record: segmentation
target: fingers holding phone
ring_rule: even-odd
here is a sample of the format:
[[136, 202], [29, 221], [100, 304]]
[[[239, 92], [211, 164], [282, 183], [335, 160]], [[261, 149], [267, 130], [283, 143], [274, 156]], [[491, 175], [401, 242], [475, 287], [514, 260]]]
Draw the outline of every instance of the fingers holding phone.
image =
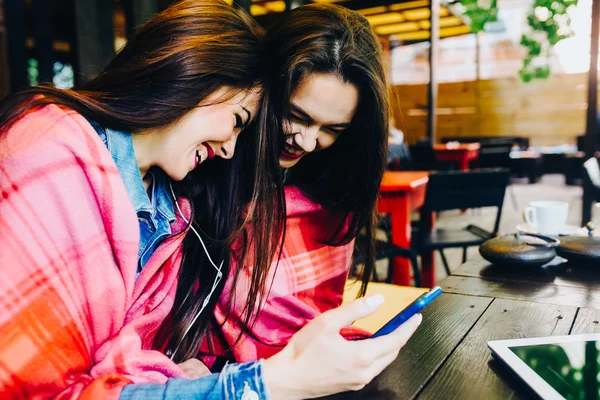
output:
[[417, 316], [392, 333], [384, 337], [359, 341], [348, 341], [341, 336], [339, 332], [345, 326], [376, 311], [384, 300], [380, 295], [357, 300], [322, 314], [294, 335], [284, 350], [265, 361], [263, 374], [273, 398], [291, 399], [312, 398], [350, 390], [358, 390], [365, 386], [397, 357], [400, 350], [414, 332], [421, 321], [421, 317]]
[[408, 341], [422, 322], [422, 314], [417, 314], [413, 316], [406, 322], [389, 334], [375, 338], [357, 341], [357, 343], [361, 343], [366, 346], [371, 343], [375, 342], [379, 344], [376, 350], [370, 349], [370, 351], [374, 351], [374, 357], [382, 357], [390, 353], [391, 349], [397, 348], [396, 356], [402, 347], [404, 347]]
[[[422, 314], [416, 314], [390, 334], [368, 340], [358, 341], [355, 343], [367, 346], [363, 351], [370, 351], [373, 355], [373, 361], [371, 367], [373, 376], [377, 376], [398, 357], [401, 350], [407, 343], [422, 322]], [[374, 343], [376, 343], [376, 347], [370, 346]]]

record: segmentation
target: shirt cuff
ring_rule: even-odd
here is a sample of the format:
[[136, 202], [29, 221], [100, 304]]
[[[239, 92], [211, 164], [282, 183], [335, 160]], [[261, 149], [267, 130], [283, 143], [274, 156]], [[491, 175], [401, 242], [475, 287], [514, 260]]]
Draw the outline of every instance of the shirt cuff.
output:
[[187, 400], [195, 398], [206, 400], [271, 400], [271, 395], [264, 383], [262, 369], [264, 359], [255, 362], [242, 364], [226, 364], [221, 373], [202, 377], [194, 380], [182, 379], [169, 379], [166, 384], [133, 384], [125, 386], [120, 395], [120, 400]]
[[264, 360], [262, 359], [255, 362], [240, 364], [226, 364], [220, 374], [223, 381], [223, 389], [227, 399], [244, 400], [271, 400], [271, 396], [264, 382], [263, 375], [263, 366]]

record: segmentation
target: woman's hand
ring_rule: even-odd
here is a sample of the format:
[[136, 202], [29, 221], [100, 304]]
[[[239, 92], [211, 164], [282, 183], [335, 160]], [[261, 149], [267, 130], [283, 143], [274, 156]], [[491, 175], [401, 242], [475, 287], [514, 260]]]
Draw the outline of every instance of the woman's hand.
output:
[[211, 371], [199, 360], [195, 358], [190, 359], [177, 365], [186, 373], [187, 378], [192, 379], [196, 379], [211, 374]]
[[356, 341], [347, 341], [338, 332], [353, 321], [371, 314], [379, 308], [383, 301], [381, 294], [371, 297], [360, 299], [320, 315], [293, 336], [289, 343], [281, 352], [266, 360], [263, 367], [264, 380], [274, 399], [293, 399], [314, 398], [351, 390], [360, 390], [397, 358], [399, 352], [420, 324], [422, 318], [420, 314], [416, 315], [393, 332], [381, 337]]

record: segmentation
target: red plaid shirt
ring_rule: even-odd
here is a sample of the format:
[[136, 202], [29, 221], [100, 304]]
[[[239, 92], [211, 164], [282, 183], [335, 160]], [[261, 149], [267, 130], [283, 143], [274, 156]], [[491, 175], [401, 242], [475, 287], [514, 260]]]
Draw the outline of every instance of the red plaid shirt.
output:
[[[233, 277], [229, 277], [214, 313], [214, 322], [210, 340], [214, 345], [211, 350], [207, 340], [203, 345], [200, 352], [204, 362], [208, 365], [212, 365], [216, 357], [226, 357], [239, 362], [247, 362], [268, 357], [278, 352], [286, 345], [293, 334], [322, 312], [335, 308], [341, 305], [353, 251], [353, 242], [340, 246], [329, 246], [322, 243], [327, 237], [326, 231], [334, 226], [333, 215], [309, 199], [296, 187], [286, 187], [287, 226], [282, 255], [277, 268], [272, 268], [268, 282], [273, 282], [270, 292], [261, 305], [258, 319], [254, 325], [248, 327], [240, 321], [249, 288], [252, 266], [245, 266], [235, 288], [233, 288]], [[357, 328], [349, 327], [341, 331], [345, 337], [365, 337], [367, 333]], [[231, 311], [227, 316], [229, 294], [235, 290]], [[231, 352], [226, 351], [236, 340], [241, 333], [241, 339], [233, 347]]]
[[[28, 114], [3, 133], [0, 142], [0, 391], [2, 399], [44, 399], [48, 398], [117, 399], [126, 383], [166, 382], [169, 377], [184, 377], [183, 372], [164, 355], [150, 348], [154, 334], [172, 307], [180, 264], [183, 235], [175, 235], [165, 240], [154, 253], [137, 279], [139, 232], [136, 214], [112, 157], [94, 130], [82, 116], [72, 111], [50, 105]], [[173, 232], [181, 232], [187, 225], [181, 218], [172, 225]], [[190, 211], [187, 202], [183, 209]]]

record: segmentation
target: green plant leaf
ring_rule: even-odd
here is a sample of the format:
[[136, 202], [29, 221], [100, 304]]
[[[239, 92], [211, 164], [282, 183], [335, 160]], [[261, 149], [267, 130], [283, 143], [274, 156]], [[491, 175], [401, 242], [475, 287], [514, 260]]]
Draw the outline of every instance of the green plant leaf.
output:
[[531, 81], [533, 78], [533, 74], [528, 70], [524, 68], [523, 68], [518, 72], [522, 81], [526, 83]]
[[[567, 12], [568, 8], [578, 4], [578, 0], [534, 0], [531, 8], [527, 16], [527, 22], [532, 31], [532, 35], [523, 34], [520, 44], [525, 48], [527, 52], [523, 62], [523, 66], [519, 73], [520, 78], [524, 82], [529, 82], [534, 79], [547, 79], [551, 74], [549, 59], [552, 47], [561, 41], [572, 36], [571, 22]], [[534, 57], [544, 57], [548, 61], [544, 66], [532, 67], [531, 64]], [[541, 14], [544, 18], [546, 13], [549, 17], [543, 21], [537, 18]], [[536, 15], [537, 8], [546, 8], [545, 12], [539, 9]], [[562, 18], [555, 19], [554, 16], [561, 16]], [[544, 38], [539, 41], [537, 37]], [[544, 48], [544, 54], [541, 53]]]
[[487, 22], [492, 22], [497, 21], [498, 10], [497, 5], [497, 0], [490, 1], [490, 8], [480, 7], [478, 0], [461, 0], [461, 4], [464, 8], [463, 15], [468, 19], [471, 32], [476, 33], [484, 31], [485, 26]]
[[550, 75], [550, 67], [548, 65], [540, 67], [536, 67], [534, 70], [534, 78], [539, 79], [547, 79]]

